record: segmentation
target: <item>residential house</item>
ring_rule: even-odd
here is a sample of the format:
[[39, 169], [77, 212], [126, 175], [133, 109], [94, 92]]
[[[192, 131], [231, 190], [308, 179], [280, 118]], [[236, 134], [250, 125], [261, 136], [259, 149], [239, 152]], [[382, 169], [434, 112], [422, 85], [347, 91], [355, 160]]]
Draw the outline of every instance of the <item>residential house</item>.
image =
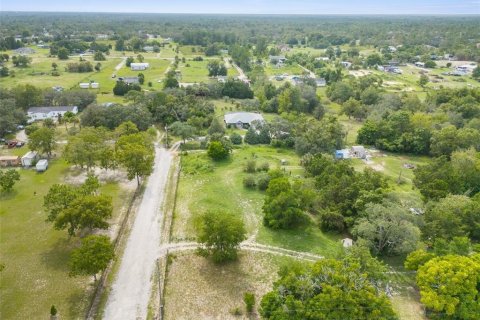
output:
[[421, 62], [415, 62], [415, 66], [416, 66], [420, 68], [424, 68], [425, 67], [425, 63]]
[[285, 56], [274, 56], [270, 55], [269, 58], [270, 63], [278, 65], [281, 65], [285, 63], [287, 59], [286, 58]]
[[0, 167], [6, 167], [19, 166], [21, 162], [21, 160], [19, 156], [13, 156], [7, 155], [9, 156], [0, 156]]
[[130, 64], [131, 70], [136, 71], [141, 71], [145, 70], [149, 68], [149, 63], [132, 63]]
[[389, 46], [388, 49], [390, 53], [393, 53], [397, 51], [397, 48], [393, 46]]
[[118, 80], [123, 82], [127, 84], [139, 84], [139, 78], [137, 77], [119, 77]]
[[352, 63], [347, 61], [343, 61], [339, 63], [345, 68], [349, 69], [352, 65]]
[[255, 121], [263, 122], [265, 121], [262, 115], [258, 113], [246, 112], [236, 112], [234, 113], [229, 113], [224, 115], [224, 121], [227, 127], [235, 126], [238, 128], [248, 129], [252, 124]]
[[154, 47], [152, 46], [144, 46], [143, 49], [145, 52], [152, 52], [154, 51]]
[[29, 151], [21, 158], [21, 162], [22, 166], [27, 168], [33, 165], [38, 158], [38, 153], [35, 151]]
[[59, 116], [63, 116], [67, 112], [71, 112], [77, 115], [78, 111], [78, 106], [53, 106], [51, 107], [32, 107], [27, 110], [27, 114], [30, 123], [37, 120], [41, 120], [48, 119], [57, 120]]

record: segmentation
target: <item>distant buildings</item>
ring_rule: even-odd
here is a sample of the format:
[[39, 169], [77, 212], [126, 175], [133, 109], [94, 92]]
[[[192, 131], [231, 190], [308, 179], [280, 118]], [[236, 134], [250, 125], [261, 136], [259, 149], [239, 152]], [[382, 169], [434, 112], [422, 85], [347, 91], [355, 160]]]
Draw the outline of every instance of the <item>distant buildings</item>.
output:
[[123, 82], [127, 84], [139, 84], [139, 78], [137, 77], [119, 77], [118, 80]]

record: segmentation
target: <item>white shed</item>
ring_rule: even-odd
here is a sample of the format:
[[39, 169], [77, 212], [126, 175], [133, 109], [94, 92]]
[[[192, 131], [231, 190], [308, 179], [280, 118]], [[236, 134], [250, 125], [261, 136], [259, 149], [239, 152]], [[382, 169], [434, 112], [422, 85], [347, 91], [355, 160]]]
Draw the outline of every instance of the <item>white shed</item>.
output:
[[100, 83], [94, 82], [93, 82], [89, 85], [91, 85], [91, 88], [96, 89], [98, 89], [100, 87], [99, 84]]
[[48, 166], [48, 161], [46, 159], [42, 159], [38, 161], [36, 165], [36, 171], [38, 172], [42, 172], [47, 170]]
[[28, 167], [32, 166], [35, 161], [36, 161], [38, 157], [38, 153], [35, 151], [30, 151], [24, 155], [21, 159], [22, 166], [24, 167]]
[[89, 89], [90, 87], [90, 83], [81, 83], [79, 84], [80, 88], [85, 89]]
[[352, 247], [353, 245], [353, 240], [350, 238], [345, 238], [341, 240], [343, 247], [348, 248], [348, 247]]

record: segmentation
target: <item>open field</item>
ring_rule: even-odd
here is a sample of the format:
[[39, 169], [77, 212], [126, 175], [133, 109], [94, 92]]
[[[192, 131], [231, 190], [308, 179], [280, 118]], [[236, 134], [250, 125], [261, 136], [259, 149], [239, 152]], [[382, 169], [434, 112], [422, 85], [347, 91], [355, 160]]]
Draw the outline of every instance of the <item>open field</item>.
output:
[[184, 63], [180, 64], [178, 68], [181, 72], [181, 77], [180, 82], [190, 83], [195, 82], [199, 83], [200, 82], [205, 82], [209, 80], [207, 67], [209, 60], [198, 61], [188, 60]]
[[[0, 313], [3, 319], [34, 319], [47, 317], [52, 303], [56, 306], [62, 319], [77, 319], [83, 317], [90, 299], [93, 287], [93, 277], [68, 277], [69, 269], [68, 264], [71, 250], [79, 245], [80, 241], [78, 237], [69, 238], [65, 230], [55, 231], [50, 223], [45, 222], [46, 215], [43, 209], [43, 198], [54, 183], [81, 183], [85, 177], [85, 172], [71, 167], [57, 155], [57, 159], [52, 159], [46, 172], [37, 174], [34, 170], [18, 169], [21, 177], [10, 194], [0, 193], [0, 262], [5, 265], [2, 275], [0, 291], [1, 300]], [[111, 228], [104, 233], [115, 235], [127, 202], [133, 191], [131, 183], [124, 182], [124, 174], [106, 174], [100, 170], [102, 185], [99, 192], [112, 197], [114, 209], [113, 216], [110, 220]], [[18, 149], [1, 150], [1, 154], [11, 154], [22, 155], [28, 151], [26, 146]]]
[[272, 63], [267, 63], [265, 70], [266, 75], [270, 77], [272, 76], [285, 74], [292, 75], [302, 75], [304, 71], [304, 70], [297, 65], [298, 64], [289, 65], [285, 64], [284, 66], [280, 67], [275, 67], [277, 66], [270, 64]]
[[[172, 257], [168, 270], [165, 293], [165, 319], [259, 319], [258, 310], [250, 318], [245, 313], [245, 305], [243, 301], [244, 292], [251, 292], [255, 294], [256, 302], [255, 310], [257, 310], [262, 296], [272, 288], [273, 283], [278, 277], [277, 273], [280, 266], [291, 261], [291, 258], [275, 256], [270, 254], [248, 252], [242, 251], [238, 262], [221, 265], [216, 265], [204, 258], [198, 256], [193, 253], [182, 253]], [[236, 308], [242, 311], [242, 316], [236, 316], [231, 313]]]
[[[182, 157], [182, 171], [179, 183], [175, 209], [172, 236], [173, 241], [191, 240], [195, 238], [195, 230], [196, 220], [205, 210], [224, 210], [240, 215], [244, 219], [248, 232], [248, 236], [263, 244], [272, 245], [294, 250], [305, 251], [327, 256], [334, 256], [341, 247], [338, 235], [326, 235], [317, 227], [313, 225], [289, 231], [273, 231], [264, 227], [262, 223], [262, 209], [264, 193], [256, 190], [247, 189], [243, 187], [242, 180], [248, 174], [243, 172], [243, 168], [248, 160], [255, 159], [258, 166], [265, 162], [269, 162], [270, 168], [280, 168], [292, 176], [302, 176], [304, 170], [300, 165], [298, 156], [291, 150], [279, 150], [269, 146], [243, 146], [235, 150], [230, 160], [217, 163], [212, 162], [204, 152], [191, 153]], [[280, 160], [287, 160], [288, 164], [280, 167]]]

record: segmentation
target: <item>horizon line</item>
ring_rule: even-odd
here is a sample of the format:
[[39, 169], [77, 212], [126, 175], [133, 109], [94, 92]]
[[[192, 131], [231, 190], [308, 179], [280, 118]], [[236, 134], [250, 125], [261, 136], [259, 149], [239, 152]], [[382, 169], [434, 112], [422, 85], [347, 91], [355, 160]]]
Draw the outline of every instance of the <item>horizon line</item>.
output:
[[40, 11], [18, 10], [13, 11], [11, 10], [5, 11], [0, 9], [0, 13], [53, 13], [87, 13], [118, 14], [143, 14], [152, 15], [156, 14], [177, 15], [239, 15], [262, 16], [268, 15], [279, 16], [480, 16], [480, 13], [246, 13], [224, 12], [204, 12], [200, 13], [190, 12], [136, 12], [114, 11]]

